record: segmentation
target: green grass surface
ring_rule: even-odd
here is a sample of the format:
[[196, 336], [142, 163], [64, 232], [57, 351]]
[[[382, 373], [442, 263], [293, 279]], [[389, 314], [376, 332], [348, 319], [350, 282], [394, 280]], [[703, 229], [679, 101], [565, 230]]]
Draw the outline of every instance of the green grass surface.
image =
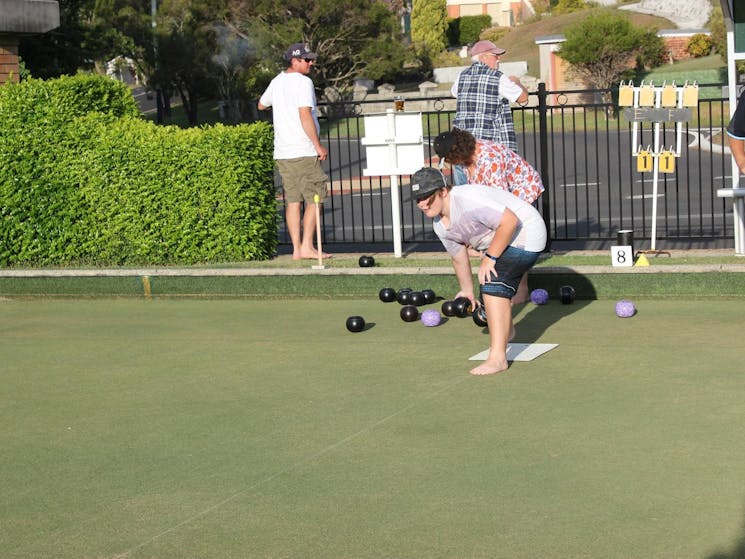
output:
[[[483, 378], [470, 377], [468, 357], [486, 348], [487, 336], [468, 319], [452, 319], [435, 329], [401, 322], [396, 305], [367, 300], [311, 301], [2, 301], [0, 432], [3, 505], [0, 509], [0, 556], [4, 558], [347, 558], [413, 557], [568, 558], [735, 558], [744, 545], [745, 396], [741, 343], [731, 337], [742, 324], [742, 307], [730, 301], [640, 300], [635, 318], [618, 319], [610, 301], [522, 308], [517, 314], [517, 341], [557, 342], [560, 346], [532, 362], [517, 362], [504, 374]], [[344, 331], [344, 318], [361, 313], [372, 326], [358, 335]]]
[[[352, 298], [377, 299], [379, 290], [384, 287], [421, 289], [430, 288], [445, 297], [452, 297], [459, 289], [453, 274], [444, 273], [435, 275], [402, 274], [359, 276], [350, 275], [328, 276], [250, 276], [156, 277], [150, 278], [150, 293], [146, 292], [141, 278], [0, 278], [0, 296], [8, 298], [107, 298], [111, 297], [158, 298], [197, 298], [312, 299]], [[569, 284], [575, 287], [579, 299], [604, 299], [638, 297], [672, 298], [687, 297], [699, 299], [717, 297], [745, 298], [745, 273], [724, 273], [720, 272], [655, 274], [580, 274], [569, 272], [558, 272], [549, 274], [530, 274], [530, 289], [544, 288], [555, 294], [561, 285]]]
[[[721, 251], [678, 251], [672, 250], [668, 255], [652, 256], [647, 257], [651, 266], [689, 265], [706, 264], [745, 264], [745, 256]], [[397, 258], [391, 253], [369, 253], [375, 258], [375, 268], [413, 268], [438, 266], [451, 267], [451, 261], [444, 250], [424, 253], [413, 252]], [[576, 251], [566, 252], [556, 251], [540, 255], [537, 266], [611, 266], [610, 251]], [[286, 269], [311, 271], [311, 266], [317, 262], [306, 260], [292, 260], [287, 254], [275, 258], [254, 261], [210, 263], [183, 267], [192, 269], [209, 268]], [[328, 259], [323, 262], [330, 269], [347, 268], [359, 268], [359, 253], [341, 253], [334, 254], [332, 259]], [[101, 267], [84, 264], [79, 265], [71, 264], [67, 266], [40, 268], [41, 269], [71, 269], [95, 270]], [[152, 268], [167, 269], [175, 266], [158, 265]], [[10, 268], [4, 270], [29, 269], [25, 267]], [[114, 266], [119, 270], [128, 268], [124, 266]], [[143, 267], [137, 266], [129, 268], [138, 269]]]

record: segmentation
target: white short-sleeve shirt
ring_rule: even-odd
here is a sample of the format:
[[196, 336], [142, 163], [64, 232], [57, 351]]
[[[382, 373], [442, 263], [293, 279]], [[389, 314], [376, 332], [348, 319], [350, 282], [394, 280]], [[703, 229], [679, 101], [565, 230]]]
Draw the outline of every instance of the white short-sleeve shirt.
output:
[[304, 74], [296, 72], [282, 72], [273, 79], [259, 100], [261, 104], [267, 107], [273, 107], [274, 141], [274, 159], [290, 159], [317, 155], [315, 147], [303, 129], [299, 115], [298, 109], [302, 107], [310, 107], [317, 131], [320, 131], [317, 115], [316, 98], [312, 80]]
[[454, 257], [466, 244], [481, 252], [487, 250], [507, 208], [516, 214], [519, 224], [515, 233], [509, 244], [514, 247], [531, 252], [539, 252], [544, 249], [547, 241], [547, 231], [541, 214], [531, 205], [507, 191], [480, 185], [463, 185], [453, 187], [450, 191], [450, 224], [446, 229], [440, 219], [436, 218], [433, 223], [433, 228], [449, 254]]

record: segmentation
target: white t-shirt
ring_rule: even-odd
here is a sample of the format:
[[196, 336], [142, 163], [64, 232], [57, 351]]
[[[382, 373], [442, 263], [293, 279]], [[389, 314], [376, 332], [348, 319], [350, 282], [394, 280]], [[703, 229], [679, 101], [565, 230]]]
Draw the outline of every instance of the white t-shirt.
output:
[[[509, 78], [506, 74], [502, 73], [499, 80], [499, 95], [505, 98], [511, 103], [515, 103], [523, 92], [523, 89]], [[458, 85], [460, 73], [451, 87], [451, 93], [453, 97], [457, 97]]]
[[467, 244], [479, 251], [487, 250], [502, 219], [505, 208], [509, 208], [518, 218], [519, 224], [514, 237], [509, 244], [514, 247], [533, 252], [539, 252], [544, 249], [547, 241], [547, 234], [545, 224], [541, 215], [532, 205], [522, 200], [510, 192], [481, 185], [461, 185], [453, 187], [450, 191], [450, 226], [445, 228], [439, 217], [434, 219], [433, 228], [449, 254], [453, 257]]
[[273, 107], [274, 141], [274, 159], [290, 159], [300, 157], [317, 156], [317, 151], [303, 129], [298, 111], [299, 107], [310, 107], [317, 131], [320, 131], [317, 115], [316, 98], [312, 80], [305, 75], [297, 72], [282, 72], [273, 79], [261, 97], [259, 102], [266, 107]]

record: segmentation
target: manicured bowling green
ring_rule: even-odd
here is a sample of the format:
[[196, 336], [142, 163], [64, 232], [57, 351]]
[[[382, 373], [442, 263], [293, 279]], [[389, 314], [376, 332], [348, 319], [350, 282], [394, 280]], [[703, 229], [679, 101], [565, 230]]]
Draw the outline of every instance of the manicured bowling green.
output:
[[[741, 299], [634, 299], [637, 313], [628, 319], [615, 316], [615, 300], [578, 301], [564, 306], [555, 297], [543, 306], [528, 304], [516, 310], [517, 341], [560, 344], [532, 362], [515, 362], [506, 372], [490, 377], [470, 377], [468, 357], [486, 349], [489, 336], [470, 319], [449, 317], [433, 328], [399, 319], [400, 304], [379, 302], [376, 289], [368, 299], [213, 300], [191, 299], [2, 300], [0, 338], [0, 477], [3, 481], [3, 505], [0, 509], [0, 557], [257, 558], [503, 557], [512, 558], [621, 557], [627, 558], [734, 557], [743, 544], [745, 421]], [[364, 331], [348, 333], [344, 322], [351, 315], [365, 317]]]

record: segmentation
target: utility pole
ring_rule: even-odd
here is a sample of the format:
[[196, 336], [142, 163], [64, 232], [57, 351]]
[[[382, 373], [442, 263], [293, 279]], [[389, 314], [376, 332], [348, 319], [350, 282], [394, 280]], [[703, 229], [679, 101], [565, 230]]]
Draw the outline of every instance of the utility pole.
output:
[[154, 64], [153, 83], [156, 99], [156, 108], [157, 114], [156, 121], [158, 124], [162, 124], [164, 119], [164, 106], [162, 90], [159, 81], [158, 49], [157, 28], [157, 0], [151, 0], [151, 20], [153, 47]]

